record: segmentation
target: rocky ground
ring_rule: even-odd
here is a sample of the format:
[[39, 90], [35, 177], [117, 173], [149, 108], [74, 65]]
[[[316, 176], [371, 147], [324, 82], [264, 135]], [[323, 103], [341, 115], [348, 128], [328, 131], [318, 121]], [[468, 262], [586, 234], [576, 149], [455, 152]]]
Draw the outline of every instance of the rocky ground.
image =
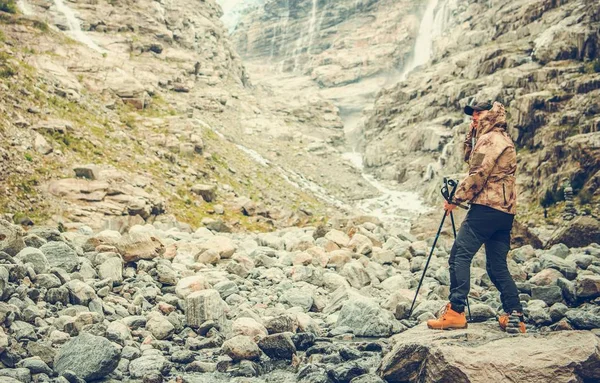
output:
[[[451, 239], [446, 231], [435, 251], [412, 316], [408, 312], [433, 239], [419, 240], [401, 230], [389, 228], [373, 217], [361, 216], [338, 220], [326, 226], [295, 228], [261, 234], [219, 234], [204, 227], [194, 230], [170, 224], [136, 225], [124, 233], [112, 230], [97, 232], [84, 225], [62, 232], [52, 227], [34, 227], [28, 230], [0, 220], [0, 323], [0, 358], [3, 383], [106, 381], [181, 382], [354, 382], [435, 382], [442, 376], [452, 381], [473, 382], [495, 381], [501, 375], [515, 381], [541, 382], [551, 376], [563, 382], [600, 380], [600, 343], [597, 336], [600, 325], [600, 247], [597, 243], [574, 249], [559, 243], [548, 250], [536, 250], [528, 245], [513, 250], [509, 256], [510, 269], [518, 284], [527, 319], [528, 335], [513, 337], [500, 332], [495, 319], [500, 312], [499, 296], [486, 273], [484, 254], [478, 254], [473, 262], [470, 301], [473, 320], [468, 330], [448, 333], [427, 330], [422, 322], [434, 317], [446, 303], [449, 281], [447, 262]], [[562, 358], [567, 346], [569, 358]]]

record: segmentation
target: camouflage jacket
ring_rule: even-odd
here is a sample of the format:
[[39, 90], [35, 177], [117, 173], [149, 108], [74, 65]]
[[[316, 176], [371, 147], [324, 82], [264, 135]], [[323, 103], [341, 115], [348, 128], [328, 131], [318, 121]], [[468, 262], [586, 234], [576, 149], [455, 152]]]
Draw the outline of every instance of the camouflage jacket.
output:
[[495, 102], [492, 109], [479, 121], [479, 127], [477, 131], [477, 141], [470, 154], [469, 161], [469, 175], [459, 184], [454, 198], [456, 203], [470, 202], [472, 204], [484, 205], [514, 215], [516, 214], [516, 196], [517, 196], [515, 175], [517, 166], [515, 145], [506, 131], [507, 126], [505, 108], [501, 103]]

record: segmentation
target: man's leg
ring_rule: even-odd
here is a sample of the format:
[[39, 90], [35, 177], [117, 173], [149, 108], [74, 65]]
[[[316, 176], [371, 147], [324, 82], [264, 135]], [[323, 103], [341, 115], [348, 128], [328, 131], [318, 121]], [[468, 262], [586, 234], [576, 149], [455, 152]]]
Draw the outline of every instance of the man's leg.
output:
[[[491, 245], [488, 245], [489, 241], [488, 240], [485, 244], [486, 254], [486, 270], [489, 277], [491, 281], [498, 290], [500, 290], [498, 282], [495, 275], [494, 270], [492, 266], [492, 262], [490, 262], [488, 256], [487, 257], [488, 251], [488, 247]], [[501, 294], [501, 300], [503, 309], [506, 313], [507, 308], [504, 298]]]
[[522, 312], [522, 306], [518, 294], [518, 290], [514, 281], [509, 271], [507, 264], [507, 254], [510, 248], [510, 230], [502, 230], [493, 234], [490, 239], [485, 242], [486, 254], [486, 266], [489, 274], [491, 270], [494, 277], [493, 282], [500, 292], [500, 296], [504, 311], [509, 314], [513, 311]]
[[470, 272], [471, 262], [473, 257], [482, 245], [486, 238], [474, 231], [473, 226], [473, 220], [468, 217], [462, 225], [452, 248], [449, 260], [449, 265], [451, 282], [450, 295], [449, 299], [452, 305], [453, 310], [459, 312], [464, 312], [466, 301], [470, 288]]

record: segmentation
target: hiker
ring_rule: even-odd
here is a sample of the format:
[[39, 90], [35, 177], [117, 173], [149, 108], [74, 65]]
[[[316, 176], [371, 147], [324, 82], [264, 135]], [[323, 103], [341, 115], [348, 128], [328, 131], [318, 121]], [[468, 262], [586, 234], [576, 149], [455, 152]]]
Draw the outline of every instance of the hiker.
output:
[[469, 164], [469, 174], [458, 186], [452, 203], [445, 201], [444, 208], [448, 215], [459, 204], [468, 202], [471, 206], [453, 245], [449, 259], [450, 283], [450, 295], [448, 304], [441, 318], [427, 322], [429, 328], [440, 329], [467, 328], [465, 312], [466, 301], [470, 288], [470, 268], [472, 259], [482, 245], [486, 247], [486, 268], [490, 279], [500, 292], [500, 297], [505, 315], [500, 316], [499, 321], [501, 329], [511, 332], [525, 332], [526, 330], [517, 288], [507, 266], [507, 254], [510, 248], [510, 235], [516, 210], [516, 153], [513, 141], [506, 132], [507, 125], [504, 106], [498, 102], [482, 103], [465, 107], [464, 112], [473, 117], [470, 131], [465, 142], [465, 159]]

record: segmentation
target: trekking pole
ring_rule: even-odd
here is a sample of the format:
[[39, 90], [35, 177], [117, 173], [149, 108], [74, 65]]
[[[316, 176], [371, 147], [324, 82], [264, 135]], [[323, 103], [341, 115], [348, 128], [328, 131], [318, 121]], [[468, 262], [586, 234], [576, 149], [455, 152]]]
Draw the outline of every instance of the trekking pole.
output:
[[410, 318], [420, 289], [426, 273], [429, 264], [435, 248], [438, 239], [442, 230], [445, 220], [447, 213], [445, 209], [444, 212], [443, 217], [439, 227], [435, 238], [430, 252], [424, 269], [421, 277], [416, 291], [415, 296], [412, 302], [408, 317]]

